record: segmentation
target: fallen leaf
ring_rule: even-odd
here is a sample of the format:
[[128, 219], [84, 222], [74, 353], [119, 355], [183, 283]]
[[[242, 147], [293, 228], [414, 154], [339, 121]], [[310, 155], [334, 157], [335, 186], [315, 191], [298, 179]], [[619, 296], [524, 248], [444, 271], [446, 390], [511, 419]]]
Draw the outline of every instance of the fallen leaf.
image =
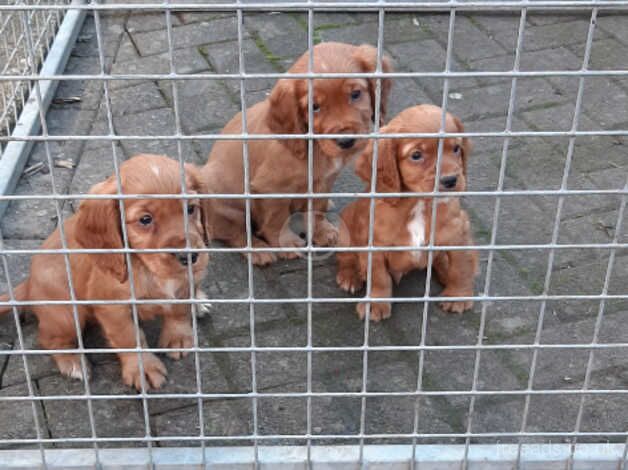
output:
[[55, 163], [55, 167], [61, 168], [72, 169], [76, 166], [75, 165], [73, 161], [68, 159], [56, 159], [54, 165]]

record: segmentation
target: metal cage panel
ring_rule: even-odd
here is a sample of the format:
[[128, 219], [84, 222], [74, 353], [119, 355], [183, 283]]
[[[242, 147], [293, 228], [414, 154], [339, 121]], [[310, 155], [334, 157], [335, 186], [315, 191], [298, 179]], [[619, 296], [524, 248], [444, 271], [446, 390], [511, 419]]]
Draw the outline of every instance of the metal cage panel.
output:
[[[628, 120], [628, 1], [521, 1], [383, 2], [167, 3], [0, 4], [5, 29], [14, 17], [75, 18], [66, 31], [71, 43], [79, 35], [65, 70], [3, 67], [0, 84], [31, 81], [37, 129], [0, 136], [3, 146], [31, 145], [29, 172], [0, 198], [8, 207], [1, 224], [4, 285], [9, 290], [25, 277], [29, 258], [35, 253], [63, 254], [71, 299], [10, 300], [0, 304], [13, 307], [13, 319], [3, 318], [0, 339], [0, 419], [15, 424], [0, 432], [0, 467], [165, 468], [182, 462], [196, 468], [628, 468], [627, 383], [628, 232], [626, 214], [628, 156], [624, 151]], [[348, 168], [330, 192], [313, 191], [313, 146], [318, 140], [351, 136], [315, 133], [311, 124], [303, 134], [249, 135], [245, 119], [242, 134], [219, 134], [228, 118], [262, 100], [300, 54], [322, 41], [369, 43], [377, 48], [377, 70], [352, 76], [376, 79], [374, 130], [353, 137], [374, 139], [374, 160], [379, 156], [381, 79], [394, 79], [389, 117], [413, 104], [432, 102], [462, 118], [465, 132], [444, 132], [445, 113], [438, 133], [385, 135], [391, 138], [440, 137], [438, 160], [443, 159], [443, 137], [470, 137], [476, 146], [469, 163], [469, 187], [461, 194], [472, 221], [475, 245], [374, 247], [374, 226], [370, 223], [367, 247], [317, 247], [311, 241], [313, 201], [327, 198], [336, 204], [335, 214], [352, 199], [367, 198], [372, 222], [377, 198], [449, 197], [451, 193], [377, 193], [375, 180], [365, 189]], [[130, 246], [125, 222], [122, 226], [123, 249], [70, 249], [62, 232], [62, 249], [38, 250], [41, 241], [77, 209], [79, 200], [115, 198], [122, 207], [134, 199], [167, 199], [169, 195], [86, 194], [90, 187], [113, 173], [120, 189], [120, 163], [139, 152], [164, 153], [183, 163], [204, 164], [211, 144], [221, 140], [242, 140], [244, 177], [242, 194], [181, 194], [184, 208], [194, 199], [244, 199], [247, 247], [231, 248], [213, 243], [201, 251], [212, 255], [202, 293], [179, 299], [138, 299], [132, 280], [128, 300], [81, 299], [74, 291], [69, 259], [74, 253], [121, 253], [127, 260], [139, 253], [190, 253], [190, 248], [140, 249]], [[143, 371], [143, 352], [162, 354], [174, 350], [156, 346], [155, 325], [144, 327], [149, 346], [143, 346], [138, 311], [142, 305], [192, 304], [193, 347], [173, 349], [191, 354], [180, 363], [169, 361], [170, 380], [161, 391], [149, 391], [143, 378], [139, 394], [121, 385], [115, 353], [137, 353]], [[250, 140], [307, 139], [308, 190], [303, 193], [256, 193], [250, 186]], [[474, 310], [461, 316], [443, 315], [431, 261], [439, 252], [470, 250], [478, 250], [481, 267], [474, 296], [451, 299], [476, 301]], [[251, 211], [256, 199], [306, 199], [304, 247], [254, 247]], [[79, 339], [76, 349], [45, 350], [36, 345], [36, 324], [31, 320], [20, 321], [17, 306], [70, 305]], [[116, 304], [132, 312], [136, 344], [126, 348], [108, 348], [91, 332], [81, 334], [78, 317], [81, 306]], [[392, 298], [372, 297], [371, 269], [375, 253], [411, 250], [428, 253], [428, 270], [402, 281]], [[366, 290], [362, 296], [344, 296], [336, 289], [333, 255], [340, 251], [368, 252]], [[71, 382], [50, 369], [48, 353], [80, 352], [82, 376], [93, 366], [91, 381]], [[394, 302], [393, 317], [381, 324], [359, 323], [354, 312], [356, 301]], [[296, 251], [301, 258], [262, 270], [253, 267], [253, 253]], [[311, 60], [307, 72], [290, 76], [308, 80], [308, 122], [313, 123], [313, 80], [349, 75], [312, 72]], [[51, 83], [60, 87], [49, 111], [42, 90]], [[381, 70], [384, 53], [396, 62], [393, 73]], [[32, 65], [41, 48], [28, 40]], [[14, 97], [0, 111], [15, 114]], [[208, 317], [197, 313], [209, 301], [212, 305]], [[435, 210], [429, 240], [434, 240]]]

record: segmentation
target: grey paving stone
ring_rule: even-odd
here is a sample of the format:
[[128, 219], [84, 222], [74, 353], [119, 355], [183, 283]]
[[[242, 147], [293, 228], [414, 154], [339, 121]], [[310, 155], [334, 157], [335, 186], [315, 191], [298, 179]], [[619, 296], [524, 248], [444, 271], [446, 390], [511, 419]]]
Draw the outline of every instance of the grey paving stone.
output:
[[[55, 201], [48, 199], [24, 199], [10, 202], [7, 211], [2, 219], [1, 226], [3, 237], [27, 239], [38, 238], [42, 239], [47, 238], [57, 225], [57, 215]], [[47, 161], [47, 157], [44, 144], [36, 144], [33, 152], [30, 157], [26, 167], [40, 163], [44, 164], [43, 169], [31, 176], [26, 176], [21, 178], [15, 191], [19, 195], [31, 195], [35, 194], [46, 195], [52, 194], [52, 183]], [[54, 167], [53, 171], [55, 180], [55, 188], [58, 193], [63, 193], [67, 191], [74, 170]], [[73, 160], [74, 155], [65, 155], [63, 146], [55, 146], [50, 152], [53, 160], [62, 159], [68, 159]], [[63, 209], [63, 200], [58, 206]]]
[[175, 11], [174, 14], [179, 20], [181, 24], [186, 24], [202, 22], [224, 17], [235, 17], [235, 12], [219, 12], [215, 11], [213, 12], [198, 10], [200, 11]]
[[[552, 432], [565, 429], [574, 429], [578, 410], [579, 401], [579, 397], [568, 395], [533, 395], [530, 400], [529, 411], [526, 429], [529, 432]], [[563, 442], [560, 438], [556, 438], [553, 442]], [[547, 438], [543, 438], [543, 442], [547, 442]]]
[[[488, 35], [477, 27], [469, 17], [461, 15], [456, 17], [454, 29], [453, 51], [461, 60], [471, 60], [488, 57], [502, 55], [511, 50], [515, 51], [513, 47], [506, 39], [507, 35], [513, 32], [502, 32], [500, 36], [501, 41], [497, 42], [491, 35]], [[450, 15], [446, 14], [428, 16], [425, 25], [428, 30], [432, 33], [444, 47], [447, 43], [449, 29]]]
[[260, 434], [265, 435], [289, 435], [304, 434], [306, 431], [306, 399], [299, 397], [265, 397], [258, 399], [258, 429]]
[[624, 44], [628, 44], [628, 33], [625, 29], [625, 26], [627, 18], [625, 14], [615, 12], [607, 15], [601, 15], [597, 20], [598, 27], [603, 31], [621, 40]]
[[[65, 99], [78, 97], [80, 101], [75, 103], [71, 102], [63, 102], [57, 105], [53, 99], [52, 106], [60, 106], [66, 109], [70, 108], [72, 109], [93, 110], [97, 109], [101, 98], [103, 87], [99, 81], [77, 80], [66, 80], [59, 83], [56, 93], [55, 99]], [[81, 57], [71, 56], [68, 60], [68, 65], [66, 68], [66, 73], [73, 73], [67, 70], [76, 70], [94, 68], [98, 62], [97, 57]]]
[[[229, 98], [225, 92], [225, 88], [218, 80], [185, 80], [183, 81], [175, 81], [177, 88], [180, 117], [183, 128], [187, 133], [193, 133], [200, 129], [219, 126], [224, 124], [226, 116], [232, 116], [239, 110]], [[170, 82], [162, 82], [158, 82], [162, 91], [169, 101], [172, 102], [172, 87]]]
[[111, 113], [115, 116], [119, 116], [136, 113], [166, 107], [167, 104], [158, 87], [153, 82], [140, 82], [138, 85], [114, 90], [109, 93]]
[[556, 11], [551, 13], [544, 11], [529, 11], [527, 15], [529, 23], [539, 26], [542, 25], [547, 25], [578, 21], [589, 20], [591, 15], [587, 12], [566, 12]]
[[[175, 131], [174, 113], [171, 109], [167, 108], [160, 109], [114, 117], [114, 124], [118, 135], [139, 136], [162, 135], [174, 135]], [[170, 156], [172, 158], [178, 158], [177, 144], [174, 138], [162, 141], [154, 140], [125, 140], [121, 141], [121, 145], [128, 157], [140, 153], [150, 153]], [[182, 142], [183, 157], [194, 154], [194, 150], [189, 144]]]
[[[74, 194], [82, 194], [87, 193], [92, 186], [104, 180], [114, 173], [114, 167], [112, 151], [106, 147], [99, 149], [87, 150], [83, 153], [75, 171], [70, 188], [70, 192]], [[124, 156], [119, 146], [116, 155], [120, 162], [124, 160]], [[71, 201], [72, 206], [75, 206], [78, 201]]]
[[[230, 42], [204, 46], [201, 49], [212, 65], [213, 70], [219, 73], [227, 73], [236, 74], [240, 72], [238, 54], [239, 47], [237, 42]], [[277, 71], [273, 65], [259, 49], [253, 40], [245, 40], [242, 44], [242, 49], [244, 56], [244, 62], [245, 72], [250, 73], [273, 73]], [[275, 80], [271, 79], [247, 79], [245, 82], [245, 89], [247, 93], [247, 104], [251, 105], [257, 102], [250, 98], [249, 92], [264, 90], [270, 90], [274, 84]], [[240, 94], [240, 80], [225, 80], [224, 82], [231, 93], [239, 98]]]
[[[575, 139], [574, 152], [572, 158], [572, 167], [574, 172], [579, 174], [587, 172], [612, 168], [620, 168], [625, 162], [625, 149], [628, 142], [624, 137], [618, 136], [580, 136]], [[603, 158], [590, 158], [596, 154], [603, 155]]]
[[[260, 13], [252, 12], [243, 15], [245, 28], [248, 32], [253, 33], [259, 38], [264, 41], [280, 36], [287, 37], [287, 36], [296, 37], [304, 34], [304, 28], [299, 22], [307, 25], [307, 15], [296, 13], [295, 14], [278, 12]], [[305, 45], [308, 45], [306, 40]]]
[[[608, 264], [608, 259], [606, 255], [586, 265], [574, 266], [569, 266], [557, 271], [553, 273], [551, 283], [550, 291], [554, 294], [568, 294], [572, 295], [581, 294], [589, 294], [596, 295], [602, 292], [603, 286]], [[616, 266], [617, 270], [611, 278], [611, 289], [616, 294], [625, 290], [622, 285], [626, 280], [626, 267], [620, 264]]]
[[[172, 32], [172, 46], [175, 50], [237, 38], [237, 28], [235, 18], [220, 18], [210, 21], [204, 21], [200, 23], [188, 24], [174, 28]], [[162, 53], [168, 51], [168, 44], [166, 30], [158, 30], [149, 32], [139, 33], [133, 35], [133, 40], [142, 56], [147, 56]]]
[[307, 356], [306, 352], [279, 353], [270, 352], [256, 353], [256, 372], [258, 380], [258, 388], [267, 390], [271, 388], [275, 391], [288, 392], [305, 392], [307, 389], [307, 376], [306, 372]]
[[[105, 57], [114, 57], [116, 53], [117, 45], [124, 33], [124, 27], [126, 20], [126, 13], [112, 12], [99, 12], [100, 28], [99, 26], [103, 49], [102, 51]], [[97, 26], [95, 18], [93, 13], [88, 12], [87, 16], [80, 33], [78, 42], [74, 49], [81, 52], [96, 56], [98, 55]]]
[[622, 52], [625, 48], [625, 45], [614, 39], [603, 39], [599, 40], [594, 40], [592, 44], [591, 53], [589, 64], [589, 69], [597, 70], [625, 69], [628, 64], [628, 61]]
[[[131, 13], [128, 18], [126, 24], [126, 30], [132, 34], [149, 31], [160, 30], [165, 30], [167, 26], [167, 17], [166, 12], [149, 13], [143, 12], [145, 13]], [[171, 26], [177, 26], [181, 24], [179, 17], [179, 14], [175, 13], [170, 15]]]
[[[8, 273], [12, 286], [14, 287], [25, 279], [30, 268], [30, 255], [22, 254], [6, 254], [6, 259], [8, 266]], [[43, 240], [37, 239], [23, 240], [25, 239], [9, 239], [3, 238], [3, 246], [5, 250], [33, 250], [39, 247]], [[0, 284], [2, 292], [5, 294], [8, 288], [7, 279], [7, 274], [2, 267], [0, 270]], [[11, 314], [2, 319], [6, 326], [5, 329], [10, 330], [14, 325], [14, 321]]]
[[[23, 356], [19, 354], [12, 354], [9, 358], [7, 365], [2, 378], [2, 383], [3, 387], [19, 384], [25, 384], [27, 381], [24, 367]], [[44, 354], [40, 355], [26, 355], [30, 376], [34, 380], [36, 380], [53, 375], [58, 373], [49, 356]], [[24, 349], [38, 349], [37, 336], [37, 323], [34, 318], [30, 318], [22, 326]], [[19, 349], [19, 342], [15, 341], [13, 349], [15, 350]], [[13, 322], [13, 318], [6, 318], [7, 321]]]
[[132, 39], [130, 34], [125, 32], [121, 39], [120, 45], [116, 53], [115, 58], [115, 62], [125, 62], [138, 60], [140, 59], [140, 55]]
[[[240, 399], [217, 400], [209, 399], [203, 401], [203, 416], [205, 425], [204, 434], [208, 436], [226, 436], [225, 444], [229, 442], [227, 436], [238, 436], [252, 434], [252, 414], [250, 400]], [[167, 413], [156, 415], [151, 418], [155, 435], [175, 437], [198, 436], [200, 430], [198, 406], [195, 402], [190, 401], [187, 407], [180, 408]], [[198, 446], [197, 442], [184, 440], [178, 441], [169, 440], [160, 442], [162, 446], [180, 445], [190, 447]], [[219, 445], [221, 441], [214, 441], [213, 445]]]
[[312, 399], [312, 432], [319, 435], [324, 434], [330, 435], [337, 434], [355, 434], [359, 433], [361, 402], [360, 398], [330, 397], [317, 397]]
[[387, 44], [386, 49], [392, 56], [400, 69], [405, 71], [426, 72], [442, 72], [445, 68], [446, 51], [438, 42], [433, 39], [423, 39], [419, 41], [412, 41], [394, 44]]
[[[131, 399], [104, 400], [100, 399], [92, 400], [95, 433], [99, 437], [143, 437], [145, 433], [145, 426], [142, 411], [142, 403], [139, 397]], [[53, 438], [72, 437], [92, 437], [92, 432], [87, 401], [81, 398], [80, 400], [48, 400], [44, 402], [44, 406], [48, 422], [48, 427]], [[90, 387], [93, 394], [127, 394], [134, 395], [132, 389], [124, 386], [121, 381], [119, 365], [115, 363], [106, 363], [94, 367]], [[84, 383], [69, 379], [56, 374], [39, 381], [39, 392], [45, 396], [81, 395], [85, 393]], [[103, 447], [119, 447], [121, 443], [106, 443]], [[69, 448], [76, 445], [69, 443]]]
[[[620, 200], [618, 195], [584, 194], [586, 195], [573, 195], [565, 198], [562, 214], [564, 218], [571, 218], [615, 210], [619, 207]], [[621, 181], [616, 180], [621, 175], [614, 176], [617, 171], [614, 167], [610, 169], [591, 173], [591, 175], [596, 174], [598, 179], [608, 181], [605, 185], [608, 189], [621, 188]], [[598, 187], [594, 181], [587, 174], [576, 176], [570, 179], [569, 189], [592, 189]], [[558, 201], [557, 197], [547, 198], [550, 204], [554, 204]], [[613, 178], [615, 183], [611, 184], [607, 177]]]
[[423, 103], [428, 103], [431, 101], [425, 90], [420, 87], [414, 79], [397, 79], [393, 82], [393, 86], [388, 106], [387, 120], [389, 120], [400, 112], [408, 107]]
[[[405, 42], [416, 43], [432, 36], [421, 17], [417, 15], [405, 14], [386, 14], [384, 20], [384, 47], [388, 49], [393, 43]], [[335, 41], [346, 42], [354, 44], [365, 43], [376, 45], [378, 37], [378, 22], [372, 22], [355, 25], [337, 24], [320, 25], [317, 30], [318, 37], [324, 41]]]
[[[483, 131], [495, 131], [495, 125], [499, 124], [499, 117], [503, 120], [499, 130], [505, 129], [511, 90], [510, 83], [502, 83], [480, 88], [474, 87], [470, 79], [450, 79], [449, 84], [449, 97], [447, 105], [448, 110], [462, 119], [468, 130]], [[517, 81], [517, 92], [512, 126], [512, 130], [527, 130], [527, 125], [521, 118], [521, 114], [525, 109], [538, 108], [544, 110], [552, 104], [558, 104], [567, 101], [564, 97], [557, 94], [548, 83], [541, 79], [530, 78]], [[442, 84], [436, 85], [426, 85], [438, 104], [442, 103]], [[490, 122], [491, 127], [483, 127]]]
[[[524, 398], [520, 397], [508, 398], [501, 396], [480, 396], [475, 401], [472, 425], [472, 432], [481, 433], [486, 433], [501, 432], [508, 433], [519, 432], [521, 427]], [[506, 437], [498, 441], [515, 442], [514, 438]]]
[[[8, 401], [0, 400], [0, 414], [3, 423], [12, 423], [8, 426], [3, 426], [0, 435], [2, 439], [34, 439], [38, 437], [38, 432], [40, 437], [46, 437], [46, 420], [39, 401]], [[20, 385], [4, 387], [0, 390], [0, 398], [4, 397], [27, 396], [28, 392], [26, 385]], [[0, 449], [6, 449], [22, 447], [27, 447], [23, 445], [19, 446], [14, 444], [0, 444]], [[35, 412], [39, 426], [39, 431], [37, 428], [37, 424], [35, 420]]]
[[[586, 40], [589, 23], [589, 19], [582, 18], [577, 20], [556, 24], [548, 24], [536, 26], [526, 26], [523, 41], [525, 50], [530, 51], [568, 45], [577, 45], [579, 51], [583, 51]], [[516, 32], [508, 31], [500, 32], [495, 35], [495, 40], [507, 48], [512, 48], [514, 44], [514, 39]]]
[[568, 150], [566, 143], [558, 145], [548, 139], [538, 138], [513, 138], [509, 147], [506, 162], [506, 174], [511, 177], [504, 184], [504, 189], [541, 189], [548, 190], [553, 189], [558, 190], [562, 182]]
[[464, 14], [470, 21], [480, 27], [480, 28], [493, 35], [497, 33], [504, 32], [506, 33], [514, 31], [516, 35], [518, 28], [520, 19], [520, 15], [514, 12], [481, 12], [483, 13]]
[[[116, 61], [112, 67], [112, 74], [122, 74], [126, 75], [137, 74], [165, 74], [170, 72], [169, 53], [165, 53], [144, 57], [128, 61]], [[209, 67], [206, 60], [199, 52], [197, 48], [191, 47], [179, 50], [173, 56], [174, 64], [176, 73], [185, 74], [189, 74], [208, 71]], [[124, 80], [109, 81], [112, 89], [127, 86], [131, 83], [138, 83]]]
[[[584, 83], [582, 102], [582, 110], [591, 120], [590, 128], [584, 123], [578, 126], [579, 130], [592, 130], [609, 129], [628, 121], [628, 116], [625, 105], [628, 98], [628, 92], [623, 88], [617, 85], [625, 82], [612, 81], [603, 77], [587, 78]], [[558, 92], [569, 99], [570, 103], [575, 104], [578, 87], [578, 78], [561, 77], [551, 79]]]
[[[581, 428], [583, 432], [607, 432], [611, 429], [620, 429], [622, 419], [622, 413], [626, 406], [626, 397], [621, 395], [611, 395], [604, 398], [594, 396], [585, 398]], [[618, 440], [616, 438], [611, 438], [612, 443]], [[622, 387], [621, 383], [616, 386]]]

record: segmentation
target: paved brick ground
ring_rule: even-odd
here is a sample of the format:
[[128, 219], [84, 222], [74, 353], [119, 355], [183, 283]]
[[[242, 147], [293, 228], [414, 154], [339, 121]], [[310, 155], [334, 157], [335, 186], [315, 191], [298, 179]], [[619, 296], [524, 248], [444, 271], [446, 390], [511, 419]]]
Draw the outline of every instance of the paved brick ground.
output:
[[[119, 13], [102, 16], [105, 69], [117, 73], [169, 72], [164, 15]], [[233, 14], [189, 13], [173, 14], [174, 65], [182, 73], [237, 71], [236, 25]], [[582, 60], [589, 17], [529, 13], [521, 59], [521, 70], [579, 69]], [[496, 70], [512, 68], [518, 16], [457, 15], [452, 66], [454, 70]], [[387, 14], [385, 24], [385, 48], [401, 71], [443, 70], [449, 15]], [[244, 48], [247, 71], [256, 72], [284, 71], [306, 47], [306, 17], [299, 14], [245, 14]], [[109, 83], [114, 129], [118, 134], [169, 134], [175, 130], [171, 82], [131, 80]], [[513, 127], [518, 130], [553, 130], [570, 128], [579, 80], [573, 78], [519, 78]], [[511, 139], [505, 171], [505, 189], [557, 189], [561, 184], [569, 140], [562, 138]], [[626, 183], [628, 141], [622, 137], [585, 137], [576, 139], [568, 188], [622, 188]], [[190, 133], [216, 132], [240, 107], [238, 82], [203, 81], [177, 82], [183, 132]], [[511, 85], [510, 79], [451, 79], [449, 107], [465, 121], [468, 130], [503, 130]], [[53, 105], [47, 115], [50, 134], [100, 135], [107, 132], [102, 86], [97, 82], [66, 81], [60, 84], [57, 98], [80, 96], [80, 103]], [[558, 236], [561, 243], [609, 243], [613, 237], [620, 198], [611, 195], [566, 198]], [[498, 243], [549, 243], [558, 198], [529, 196], [502, 199], [497, 236]], [[53, 168], [58, 192], [83, 192], [112, 171], [111, 143], [54, 142], [49, 149], [54, 159], [71, 159], [76, 169]], [[600, 77], [586, 80], [580, 129], [625, 129], [628, 125], [628, 83], [625, 79]], [[609, 255], [605, 249], [557, 251], [549, 293], [575, 294], [600, 293]], [[529, 295], [541, 293], [548, 260], [548, 252], [516, 250], [497, 254], [493, 268], [491, 295]], [[485, 344], [531, 344], [538, 326], [539, 301], [487, 303]], [[540, 343], [586, 343], [592, 340], [599, 302], [548, 302]], [[54, 205], [35, 200], [12, 203], [0, 226], [7, 247], [36, 247], [56, 226]], [[258, 306], [255, 325], [258, 346], [307, 344], [306, 305]], [[532, 352], [522, 348], [482, 353], [478, 388], [484, 390], [527, 388]], [[372, 352], [368, 358], [368, 391], [412, 391], [417, 385], [418, 356], [412, 352]], [[200, 355], [202, 387], [205, 392], [246, 392], [251, 390], [251, 360], [247, 354], [217, 353]], [[533, 387], [539, 389], [572, 389], [582, 387], [588, 352], [554, 349], [539, 353]], [[364, 330], [350, 305], [313, 305], [313, 345], [327, 346], [360, 345]], [[312, 355], [313, 391], [360, 391], [362, 376], [362, 354], [338, 352]], [[472, 386], [474, 352], [437, 351], [425, 355], [423, 385], [428, 390], [467, 390]], [[258, 389], [264, 392], [304, 391], [306, 387], [306, 354], [259, 353], [256, 366]], [[249, 314], [247, 306], [225, 305], [198, 322], [201, 346], [249, 346]], [[198, 403], [193, 400], [161, 400], [148, 398], [149, 431], [158, 437], [199, 435]], [[603, 15], [598, 20], [590, 62], [593, 69], [627, 69], [628, 17]], [[35, 403], [43, 437], [90, 437], [86, 402], [58, 401]], [[434, 396], [420, 402], [419, 433], [458, 433], [466, 431], [470, 401], [467, 397]], [[93, 401], [97, 436], [144, 436], [145, 430], [141, 400], [98, 401]], [[203, 402], [205, 433], [217, 437], [252, 433], [251, 399], [216, 399]], [[521, 396], [488, 396], [476, 400], [472, 428], [473, 432], [511, 432], [520, 430], [524, 400]], [[527, 427], [528, 431], [571, 431], [575, 424], [580, 397], [565, 394], [533, 396]], [[355, 398], [318, 398], [312, 400], [312, 427], [314, 434], [349, 434], [359, 432], [360, 400]], [[257, 403], [260, 434], [296, 434], [305, 432], [305, 399], [265, 397]], [[378, 35], [375, 14], [316, 14], [316, 39], [375, 43]], [[256, 297], [305, 296], [306, 263], [294, 260], [254, 272]], [[368, 398], [366, 405], [367, 433], [412, 432], [414, 403], [411, 398]], [[451, 317], [430, 306], [427, 345], [473, 344], [477, 341], [481, 304], [472, 313]], [[391, 319], [370, 329], [370, 344], [419, 345], [422, 304], [398, 304]], [[586, 398], [581, 431], [625, 431], [628, 418], [626, 395]], [[205, 287], [210, 296], [228, 298], [246, 296], [246, 268], [239, 256], [215, 255]], [[503, 139], [479, 138], [470, 166], [470, 190], [496, 189]], [[625, 389], [628, 385], [628, 350], [616, 348], [595, 353], [590, 386], [597, 389]], [[59, 377], [46, 356], [28, 358], [35, 393], [45, 395], [82, 394], [84, 385]], [[442, 81], [405, 79], [394, 84], [391, 115], [418, 102], [442, 102]], [[31, 403], [0, 401], [0, 429], [0, 439], [35, 437]], [[66, 70], [68, 74], [100, 72], [94, 18], [88, 17]], [[116, 359], [110, 353], [89, 358], [94, 367], [92, 393], [133, 393], [121, 385]], [[607, 302], [598, 341], [612, 343], [628, 341], [627, 300]], [[0, 397], [28, 394], [21, 357], [0, 355]], [[477, 241], [488, 242], [493, 223], [494, 197], [466, 198]], [[171, 374], [164, 392], [195, 392], [194, 358], [190, 357], [178, 363], [165, 359]], [[314, 262], [314, 296], [337, 296], [332, 259]], [[124, 159], [141, 150], [176, 155], [176, 142], [123, 142], [115, 144], [116, 155]], [[608, 292], [627, 294], [628, 251], [620, 250]], [[49, 169], [19, 181], [18, 194], [50, 193]], [[192, 140], [181, 145], [186, 161], [204, 163], [211, 143]], [[424, 289], [424, 275], [417, 273], [407, 277], [395, 292], [401, 296], [420, 295]], [[0, 348], [9, 350], [18, 346], [12, 318], [0, 319]], [[246, 84], [250, 103], [263, 98], [273, 84], [268, 80], [253, 80]], [[13, 279], [24, 277], [29, 262], [26, 256], [9, 258]], [[27, 315], [23, 324], [26, 346], [36, 346], [36, 323]], [[335, 188], [342, 191], [360, 187], [348, 170]], [[29, 164], [46, 160], [45, 146], [35, 145]], [[95, 346], [104, 344], [96, 331], [89, 331], [86, 344]], [[483, 287], [487, 256], [483, 254], [478, 289]], [[150, 341], [154, 342], [157, 325], [147, 326]], [[628, 220], [619, 239], [628, 242]], [[72, 213], [72, 203], [62, 208], [65, 215]]]

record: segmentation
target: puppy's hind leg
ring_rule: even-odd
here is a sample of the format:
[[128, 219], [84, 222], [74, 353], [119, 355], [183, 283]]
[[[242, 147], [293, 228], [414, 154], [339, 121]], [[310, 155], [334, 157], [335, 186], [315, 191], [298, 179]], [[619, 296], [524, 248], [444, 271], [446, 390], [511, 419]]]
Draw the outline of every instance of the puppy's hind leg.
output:
[[[77, 348], [77, 342], [76, 329], [72, 313], [68, 311], [53, 311], [48, 307], [45, 312], [36, 312], [39, 320], [39, 342], [44, 349], [73, 349]], [[81, 362], [81, 358], [80, 354], [72, 353], [60, 353], [51, 355], [61, 374], [71, 378], [85, 381], [89, 379], [91, 375], [89, 365], [86, 361], [86, 367], [84, 372]], [[85, 322], [83, 315], [79, 315], [80, 329], [83, 330]]]

